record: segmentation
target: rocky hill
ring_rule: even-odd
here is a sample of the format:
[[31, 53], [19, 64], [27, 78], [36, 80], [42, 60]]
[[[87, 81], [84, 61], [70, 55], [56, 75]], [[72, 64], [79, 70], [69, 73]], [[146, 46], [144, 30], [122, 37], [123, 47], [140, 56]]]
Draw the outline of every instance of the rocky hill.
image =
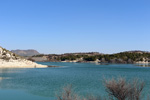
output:
[[22, 56], [30, 56], [39, 55], [40, 53], [39, 52], [35, 50], [30, 49], [28, 50], [12, 50], [10, 51], [16, 54]]
[[43, 67], [41, 68], [46, 67], [48, 66], [38, 64], [34, 62], [27, 60], [24, 58], [15, 54], [16, 53], [13, 53], [1, 47], [0, 48], [0, 68], [39, 68]]

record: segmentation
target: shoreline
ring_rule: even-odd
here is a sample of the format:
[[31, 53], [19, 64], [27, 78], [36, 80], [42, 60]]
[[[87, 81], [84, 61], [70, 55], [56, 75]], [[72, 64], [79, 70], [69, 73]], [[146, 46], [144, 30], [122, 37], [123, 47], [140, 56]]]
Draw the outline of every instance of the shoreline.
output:
[[150, 64], [150, 62], [141, 62], [127, 63], [113, 63], [107, 62], [103, 62], [89, 61], [84, 61], [80, 62], [70, 61], [34, 61], [37, 62], [62, 62], [66, 63], [64, 62], [69, 63], [92, 63], [105, 64]]
[[61, 67], [63, 66], [58, 66], [48, 65], [48, 68], [53, 67]]
[[23, 59], [24, 60], [9, 60], [11, 61], [0, 60], [0, 68], [45, 68], [49, 67], [46, 65], [38, 64], [34, 62]]

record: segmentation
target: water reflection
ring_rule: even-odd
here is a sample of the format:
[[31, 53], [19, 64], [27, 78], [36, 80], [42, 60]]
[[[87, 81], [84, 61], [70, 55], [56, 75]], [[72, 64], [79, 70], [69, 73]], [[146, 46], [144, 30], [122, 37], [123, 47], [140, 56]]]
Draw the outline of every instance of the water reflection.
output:
[[148, 63], [146, 64], [136, 64], [136, 66], [146, 67], [150, 67], [150, 64]]

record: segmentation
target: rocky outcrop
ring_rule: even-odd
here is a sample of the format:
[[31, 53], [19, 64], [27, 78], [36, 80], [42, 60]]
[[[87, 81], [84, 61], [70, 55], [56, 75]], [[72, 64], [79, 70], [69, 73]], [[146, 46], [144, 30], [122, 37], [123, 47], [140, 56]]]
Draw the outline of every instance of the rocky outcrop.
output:
[[0, 48], [0, 68], [43, 68], [48, 66], [44, 65], [38, 64], [37, 63], [27, 60], [26, 59], [11, 52], [1, 47]]

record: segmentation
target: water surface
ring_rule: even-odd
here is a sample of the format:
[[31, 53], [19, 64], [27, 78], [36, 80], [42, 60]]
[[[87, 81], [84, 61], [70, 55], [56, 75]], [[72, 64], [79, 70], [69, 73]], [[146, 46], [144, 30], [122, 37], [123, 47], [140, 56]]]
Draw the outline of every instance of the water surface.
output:
[[144, 91], [150, 90], [150, 78], [149, 80], [150, 72], [150, 68], [148, 67], [141, 67], [130, 64], [117, 64], [105, 65], [101, 65], [90, 63], [72, 63], [52, 62], [37, 62], [39, 63], [47, 65], [61, 66], [62, 67], [48, 68], [27, 69], [0, 69], [0, 99], [5, 100], [9, 100], [13, 98], [13, 100], [48, 100], [55, 99], [55, 95], [62, 89], [62, 87], [67, 85], [68, 84], [72, 84], [77, 92], [82, 95], [89, 94], [100, 95], [98, 94], [105, 95], [103, 84], [103, 79], [106, 78], [118, 77], [122, 76], [128, 79], [138, 78], [146, 82], [146, 87]]

